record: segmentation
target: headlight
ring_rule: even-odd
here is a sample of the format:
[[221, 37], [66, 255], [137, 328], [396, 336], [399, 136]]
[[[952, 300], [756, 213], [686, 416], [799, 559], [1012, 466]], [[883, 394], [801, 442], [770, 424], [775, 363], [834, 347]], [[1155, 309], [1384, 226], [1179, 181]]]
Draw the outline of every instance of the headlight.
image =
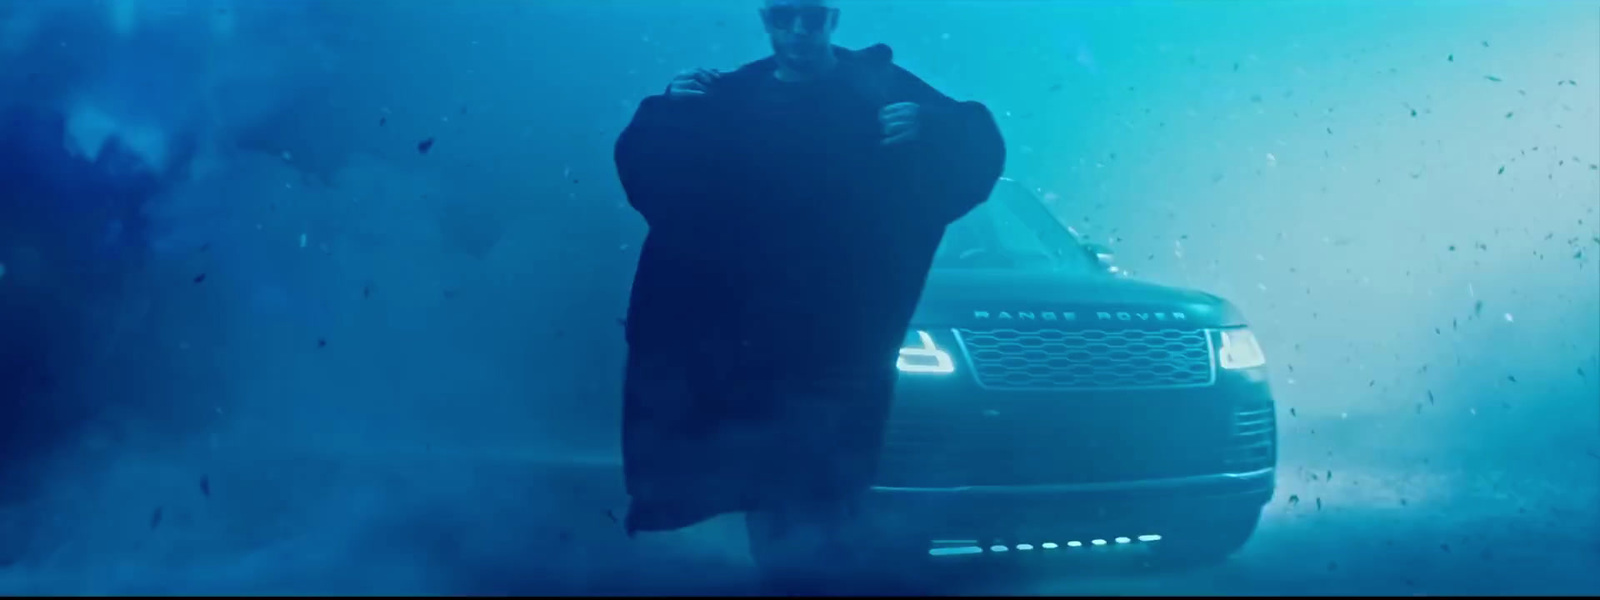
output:
[[897, 366], [901, 372], [943, 374], [954, 372], [954, 361], [949, 353], [939, 348], [929, 333], [925, 331], [913, 331], [908, 334], [906, 346], [900, 348]]
[[1218, 355], [1219, 365], [1224, 369], [1232, 370], [1253, 368], [1265, 365], [1266, 361], [1263, 350], [1255, 337], [1249, 330], [1243, 329], [1220, 330], [1220, 345], [1218, 349]]

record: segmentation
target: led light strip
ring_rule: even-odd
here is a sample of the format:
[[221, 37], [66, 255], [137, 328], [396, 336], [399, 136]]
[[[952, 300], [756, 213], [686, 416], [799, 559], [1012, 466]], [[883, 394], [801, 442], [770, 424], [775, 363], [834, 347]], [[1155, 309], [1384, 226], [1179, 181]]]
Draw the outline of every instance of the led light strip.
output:
[[[1053, 542], [1045, 542], [1037, 545], [1026, 543], [1021, 543], [1009, 546], [1002, 544], [997, 544], [986, 547], [982, 546], [971, 540], [934, 540], [934, 544], [965, 544], [960, 546], [931, 548], [928, 555], [937, 557], [1009, 552], [1013, 550], [1020, 551], [1030, 551], [1035, 549], [1054, 550], [1064, 545]], [[1123, 545], [1137, 543], [1148, 543], [1160, 541], [1162, 536], [1154, 534], [1145, 534], [1133, 538], [1127, 537], [1117, 537], [1109, 539], [1098, 538], [1087, 541], [1072, 540], [1065, 542], [1064, 546], [1069, 548], [1096, 547], [1111, 545]]]

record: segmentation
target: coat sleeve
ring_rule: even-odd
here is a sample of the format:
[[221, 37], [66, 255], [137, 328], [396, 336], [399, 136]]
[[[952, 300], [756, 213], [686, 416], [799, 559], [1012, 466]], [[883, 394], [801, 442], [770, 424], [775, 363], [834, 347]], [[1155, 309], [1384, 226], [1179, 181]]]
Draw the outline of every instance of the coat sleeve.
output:
[[698, 188], [707, 182], [705, 130], [700, 101], [694, 100], [677, 100], [659, 95], [646, 98], [615, 143], [614, 158], [619, 177], [629, 203], [652, 227], [699, 212], [692, 204], [703, 195]]
[[901, 88], [897, 96], [919, 104], [922, 111], [922, 135], [905, 148], [910, 184], [922, 200], [926, 214], [946, 225], [958, 219], [988, 199], [1003, 171], [1006, 155], [1004, 141], [990, 110], [979, 102], [958, 102], [939, 92], [909, 72], [895, 66], [896, 85]]

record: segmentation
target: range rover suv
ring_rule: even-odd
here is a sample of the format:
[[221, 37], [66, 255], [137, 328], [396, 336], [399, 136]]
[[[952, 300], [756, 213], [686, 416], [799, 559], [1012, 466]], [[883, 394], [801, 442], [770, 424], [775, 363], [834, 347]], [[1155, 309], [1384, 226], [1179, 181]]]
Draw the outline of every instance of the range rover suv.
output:
[[[898, 363], [901, 373], [885, 446], [867, 513], [888, 539], [877, 539], [918, 562], [965, 554], [1094, 552], [1141, 545], [1157, 560], [1191, 564], [1224, 560], [1248, 540], [1274, 491], [1276, 459], [1275, 405], [1266, 379], [1264, 354], [1236, 308], [1224, 299], [1206, 293], [1137, 281], [1112, 264], [1109, 251], [1083, 242], [1029, 190], [1014, 180], [1002, 180], [990, 200], [948, 229]], [[752, 534], [752, 552], [760, 563], [763, 546]]]

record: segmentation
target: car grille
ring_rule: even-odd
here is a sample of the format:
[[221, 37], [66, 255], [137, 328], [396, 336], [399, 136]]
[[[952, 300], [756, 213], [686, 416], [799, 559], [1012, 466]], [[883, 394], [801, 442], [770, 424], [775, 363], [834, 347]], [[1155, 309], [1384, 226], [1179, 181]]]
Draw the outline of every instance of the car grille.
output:
[[1029, 330], [1007, 329], [958, 329], [957, 334], [980, 384], [989, 389], [1091, 389], [1192, 387], [1214, 383], [1213, 349], [1206, 331], [1173, 329], [1049, 329]]
[[1114, 397], [1091, 395], [1079, 398], [1012, 399], [988, 409], [969, 401], [897, 402], [890, 422], [879, 472], [879, 485], [910, 487], [998, 486], [1103, 483], [1260, 471], [1276, 464], [1274, 408], [1269, 404], [1234, 405], [1190, 397], [1136, 398], [1118, 394]]

